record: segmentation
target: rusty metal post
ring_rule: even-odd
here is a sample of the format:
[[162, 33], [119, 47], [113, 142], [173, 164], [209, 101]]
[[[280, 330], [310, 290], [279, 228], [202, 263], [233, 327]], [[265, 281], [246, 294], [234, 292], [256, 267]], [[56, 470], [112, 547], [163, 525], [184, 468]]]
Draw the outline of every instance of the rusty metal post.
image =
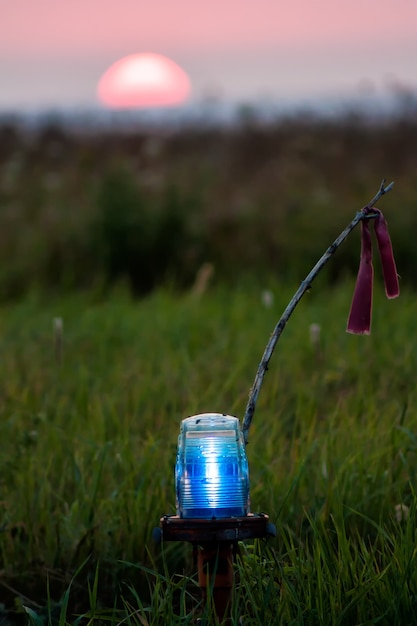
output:
[[243, 541], [257, 538], [274, 537], [276, 533], [275, 526], [270, 522], [267, 513], [258, 513], [234, 518], [193, 519], [181, 518], [175, 515], [164, 515], [160, 520], [160, 527], [154, 530], [154, 540], [159, 541], [184, 541], [192, 543], [196, 552], [198, 569], [198, 581], [202, 596], [206, 603], [212, 600], [219, 622], [228, 618], [231, 608], [232, 594], [234, 585], [233, 560], [239, 541]]
[[233, 563], [234, 547], [231, 543], [222, 542], [198, 547], [197, 557], [198, 571], [198, 581], [202, 597], [206, 604], [212, 599], [216, 614], [220, 622], [229, 616], [231, 607], [233, 585], [234, 585]]

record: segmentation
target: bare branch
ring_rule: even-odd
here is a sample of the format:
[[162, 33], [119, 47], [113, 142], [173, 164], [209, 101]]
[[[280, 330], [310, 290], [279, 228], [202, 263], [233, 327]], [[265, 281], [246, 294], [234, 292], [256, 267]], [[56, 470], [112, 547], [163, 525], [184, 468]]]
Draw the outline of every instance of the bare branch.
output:
[[303, 281], [285, 309], [272, 334], [268, 342], [258, 368], [253, 385], [250, 392], [242, 427], [245, 443], [248, 444], [248, 434], [255, 410], [256, 404], [265, 374], [268, 368], [269, 362], [276, 345], [291, 315], [304, 294], [310, 287], [314, 279], [334, 253], [360, 221], [364, 219], [371, 219], [377, 217], [378, 213], [372, 214], [372, 208], [381, 197], [393, 189], [394, 181], [385, 187], [386, 178], [383, 180], [377, 193], [367, 205], [362, 210], [357, 212], [351, 223], [347, 226], [326, 251]]
[[394, 185], [394, 184], [393, 180], [389, 185], [385, 186], [386, 181], [385, 177], [381, 183], [380, 187], [377, 193], [372, 199], [366, 206], [367, 207], [364, 207], [369, 209], [375, 206], [375, 205], [381, 197], [390, 191], [391, 191]]

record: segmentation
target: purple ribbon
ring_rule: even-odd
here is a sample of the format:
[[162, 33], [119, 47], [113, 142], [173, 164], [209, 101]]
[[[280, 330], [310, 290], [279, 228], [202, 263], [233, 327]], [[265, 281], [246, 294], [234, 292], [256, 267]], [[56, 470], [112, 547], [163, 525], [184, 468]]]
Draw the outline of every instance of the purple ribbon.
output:
[[[362, 230], [361, 245], [361, 253], [359, 269], [347, 325], [347, 332], [355, 334], [369, 334], [371, 326], [372, 308], [373, 275], [371, 234], [368, 221], [365, 217], [361, 223]], [[371, 208], [372, 214], [378, 213], [377, 218], [372, 218], [380, 257], [385, 287], [386, 296], [391, 299], [399, 296], [400, 291], [396, 266], [386, 220], [379, 209]]]

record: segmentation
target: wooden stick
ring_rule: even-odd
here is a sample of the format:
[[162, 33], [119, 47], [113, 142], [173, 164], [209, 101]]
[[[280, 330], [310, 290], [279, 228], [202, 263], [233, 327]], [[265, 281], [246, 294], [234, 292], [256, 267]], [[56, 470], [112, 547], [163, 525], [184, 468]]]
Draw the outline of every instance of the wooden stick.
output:
[[371, 209], [382, 196], [392, 190], [394, 182], [386, 186], [386, 179], [383, 180], [378, 191], [372, 199], [362, 210], [358, 211], [351, 222], [335, 240], [312, 269], [305, 279], [301, 283], [298, 289], [286, 307], [271, 336], [268, 342], [259, 365], [249, 396], [242, 427], [245, 444], [248, 444], [248, 434], [255, 410], [258, 397], [269, 362], [276, 345], [291, 315], [304, 294], [310, 287], [314, 279], [342, 243], [361, 220], [375, 218], [379, 214], [373, 214]]

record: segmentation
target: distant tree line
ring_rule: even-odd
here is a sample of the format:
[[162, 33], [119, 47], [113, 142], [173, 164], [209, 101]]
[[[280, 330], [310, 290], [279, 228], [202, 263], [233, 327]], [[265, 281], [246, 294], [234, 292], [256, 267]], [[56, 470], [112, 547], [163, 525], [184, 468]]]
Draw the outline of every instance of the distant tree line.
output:
[[[75, 132], [55, 121], [36, 129], [24, 128], [17, 119], [0, 125], [0, 299], [17, 298], [33, 288], [49, 291], [67, 291], [83, 289], [104, 289], [120, 280], [127, 281], [135, 294], [142, 295], [167, 282], [181, 290], [191, 286], [202, 263], [212, 263], [217, 281], [238, 281], [241, 276], [273, 274], [282, 281], [300, 280], [358, 209], [370, 199], [384, 176], [396, 181], [395, 189], [381, 205], [388, 220], [401, 280], [416, 286], [417, 248], [417, 191], [415, 183], [417, 168], [417, 115], [403, 114], [389, 120], [373, 120], [350, 114], [336, 120], [325, 120], [306, 115], [283, 119], [267, 125], [250, 118], [234, 129], [192, 128], [168, 132], [133, 128], [130, 133], [114, 131]], [[331, 282], [357, 271], [360, 243], [353, 237], [340, 248], [326, 275]]]

